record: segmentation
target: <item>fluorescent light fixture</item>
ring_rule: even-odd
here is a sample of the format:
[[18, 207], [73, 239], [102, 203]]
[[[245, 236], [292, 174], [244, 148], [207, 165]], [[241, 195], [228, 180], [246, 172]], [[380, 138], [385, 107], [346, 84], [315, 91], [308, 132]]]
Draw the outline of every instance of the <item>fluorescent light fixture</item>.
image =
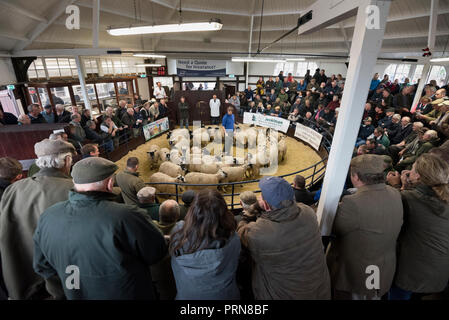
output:
[[162, 65], [160, 64], [137, 64], [134, 66], [139, 67], [159, 67]]
[[430, 62], [449, 62], [449, 57], [445, 57], [447, 58], [441, 58], [431, 59]]
[[164, 55], [150, 54], [140, 53], [136, 53], [132, 55], [135, 57], [140, 57], [157, 58], [166, 58], [166, 56]]
[[130, 35], [138, 35], [143, 34], [164, 33], [184, 32], [207, 31], [216, 31], [221, 30], [223, 25], [219, 22], [210, 21], [212, 22], [183, 23], [177, 24], [156, 25], [152, 26], [147, 25], [143, 26], [116, 27], [111, 27], [106, 31], [111, 35], [115, 36]]
[[303, 58], [288, 58], [285, 60], [290, 61], [304, 61], [307, 59]]
[[235, 62], [255, 62], [278, 63], [283, 63], [287, 61], [285, 59], [273, 58], [265, 58], [247, 57], [232, 57], [232, 61]]

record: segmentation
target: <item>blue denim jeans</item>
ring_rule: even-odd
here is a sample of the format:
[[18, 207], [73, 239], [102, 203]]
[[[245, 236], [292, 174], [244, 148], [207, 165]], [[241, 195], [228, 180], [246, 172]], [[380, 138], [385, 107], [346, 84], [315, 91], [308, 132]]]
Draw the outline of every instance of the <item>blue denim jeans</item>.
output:
[[187, 118], [183, 119], [185, 118], [181, 118], [180, 121], [180, 128], [184, 127], [183, 126], [187, 129], [188, 129], [189, 121], [189, 119]]

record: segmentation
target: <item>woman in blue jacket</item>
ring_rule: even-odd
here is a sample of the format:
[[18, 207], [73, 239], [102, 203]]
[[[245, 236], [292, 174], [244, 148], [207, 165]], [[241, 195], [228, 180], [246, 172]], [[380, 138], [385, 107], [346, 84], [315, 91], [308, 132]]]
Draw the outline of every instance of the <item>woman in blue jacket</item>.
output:
[[239, 299], [240, 295], [236, 282], [236, 273], [241, 247], [240, 240], [235, 231], [236, 223], [232, 214], [228, 209], [223, 197], [217, 190], [205, 189], [198, 192], [184, 220], [179, 222], [172, 231], [170, 247], [171, 263], [177, 287], [177, 300], [216, 300]]

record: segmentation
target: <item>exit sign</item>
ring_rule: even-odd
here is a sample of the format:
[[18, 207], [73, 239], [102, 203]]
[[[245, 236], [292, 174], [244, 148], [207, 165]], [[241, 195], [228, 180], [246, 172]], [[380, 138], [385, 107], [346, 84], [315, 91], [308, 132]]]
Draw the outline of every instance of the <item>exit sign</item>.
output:
[[145, 74], [141, 74], [140, 76], [141, 78], [145, 78], [148, 76]]
[[15, 85], [7, 85], [7, 89], [10, 90], [14, 90], [15, 89]]

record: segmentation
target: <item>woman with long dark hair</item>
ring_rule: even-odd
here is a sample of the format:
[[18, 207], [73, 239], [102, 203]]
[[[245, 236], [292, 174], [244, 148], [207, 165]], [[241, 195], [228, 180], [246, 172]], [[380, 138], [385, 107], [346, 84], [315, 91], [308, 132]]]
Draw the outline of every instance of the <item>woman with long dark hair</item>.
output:
[[217, 190], [205, 189], [198, 192], [184, 220], [179, 222], [172, 232], [170, 246], [171, 263], [176, 283], [177, 291], [176, 299], [181, 300], [239, 299], [240, 295], [236, 282], [236, 273], [241, 246], [239, 236], [235, 233], [236, 223], [232, 214], [228, 209], [223, 197]]

